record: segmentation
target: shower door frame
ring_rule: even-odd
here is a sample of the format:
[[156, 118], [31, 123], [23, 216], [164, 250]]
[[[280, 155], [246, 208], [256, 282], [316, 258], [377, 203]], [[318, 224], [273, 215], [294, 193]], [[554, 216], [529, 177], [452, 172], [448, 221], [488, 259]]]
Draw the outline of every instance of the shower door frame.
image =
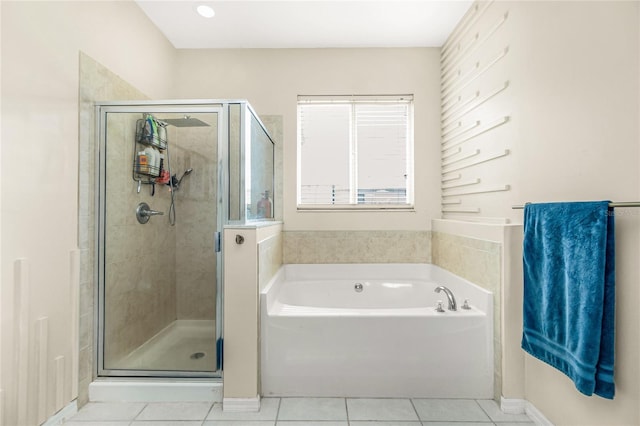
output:
[[[158, 101], [119, 101], [99, 102], [95, 103], [96, 133], [99, 148], [96, 158], [96, 185], [98, 189], [95, 202], [96, 230], [95, 248], [97, 283], [94, 296], [96, 304], [94, 323], [96, 329], [97, 366], [96, 377], [187, 378], [221, 378], [223, 369], [222, 358], [223, 324], [223, 275], [222, 231], [228, 217], [228, 152], [228, 105], [234, 103], [246, 103], [246, 101], [214, 100], [160, 100]], [[119, 369], [106, 369], [104, 365], [104, 354], [105, 338], [104, 327], [105, 317], [105, 257], [104, 244], [106, 219], [104, 210], [106, 197], [106, 138], [107, 113], [148, 113], [152, 114], [163, 113], [217, 113], [217, 145], [218, 150], [217, 161], [217, 223], [212, 238], [220, 240], [213, 245], [220, 248], [216, 253], [216, 309], [215, 322], [216, 370], [212, 372], [195, 371]]]

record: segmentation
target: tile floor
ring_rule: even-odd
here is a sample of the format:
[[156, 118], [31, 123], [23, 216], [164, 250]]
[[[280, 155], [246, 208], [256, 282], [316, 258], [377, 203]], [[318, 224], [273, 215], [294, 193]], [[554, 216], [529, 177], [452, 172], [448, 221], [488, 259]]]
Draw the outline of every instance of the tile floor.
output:
[[503, 414], [494, 400], [448, 399], [359, 398], [262, 398], [260, 411], [252, 413], [239, 413], [223, 412], [220, 403], [195, 402], [191, 403], [178, 402], [172, 403], [89, 403], [67, 422], [65, 426], [448, 426], [534, 426], [529, 416]]

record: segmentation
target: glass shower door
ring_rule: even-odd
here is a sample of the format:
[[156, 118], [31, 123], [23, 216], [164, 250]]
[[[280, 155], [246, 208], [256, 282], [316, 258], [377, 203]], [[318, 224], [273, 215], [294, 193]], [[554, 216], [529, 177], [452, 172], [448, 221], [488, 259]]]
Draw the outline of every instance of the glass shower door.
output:
[[220, 374], [219, 344], [221, 340], [220, 309], [220, 253], [217, 249], [216, 239], [222, 223], [221, 170], [220, 151], [222, 108], [218, 106], [196, 107], [149, 105], [102, 106], [99, 113], [101, 118], [99, 238], [98, 250], [99, 266], [99, 375], [115, 376], [213, 377]]

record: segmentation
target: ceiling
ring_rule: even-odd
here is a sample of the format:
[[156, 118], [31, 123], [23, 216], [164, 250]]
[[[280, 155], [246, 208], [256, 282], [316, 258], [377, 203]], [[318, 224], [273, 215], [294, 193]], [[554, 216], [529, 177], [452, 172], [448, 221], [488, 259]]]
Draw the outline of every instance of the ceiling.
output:
[[[142, 10], [176, 48], [294, 48], [407, 47], [441, 47], [473, 1], [457, 0], [292, 0], [279, 1], [257, 0], [196, 1], [187, 0], [135, 0]], [[199, 4], [206, 4], [215, 8], [214, 18], [203, 18], [195, 12]]]

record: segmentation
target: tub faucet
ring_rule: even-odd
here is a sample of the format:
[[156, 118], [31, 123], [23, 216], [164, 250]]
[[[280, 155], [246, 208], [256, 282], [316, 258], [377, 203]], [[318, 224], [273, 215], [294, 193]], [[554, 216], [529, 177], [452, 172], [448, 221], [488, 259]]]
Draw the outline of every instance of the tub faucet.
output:
[[434, 291], [437, 293], [441, 293], [439, 292], [444, 291], [448, 299], [448, 310], [455, 311], [457, 310], [457, 304], [455, 298], [453, 294], [447, 287], [443, 286], [437, 286]]

